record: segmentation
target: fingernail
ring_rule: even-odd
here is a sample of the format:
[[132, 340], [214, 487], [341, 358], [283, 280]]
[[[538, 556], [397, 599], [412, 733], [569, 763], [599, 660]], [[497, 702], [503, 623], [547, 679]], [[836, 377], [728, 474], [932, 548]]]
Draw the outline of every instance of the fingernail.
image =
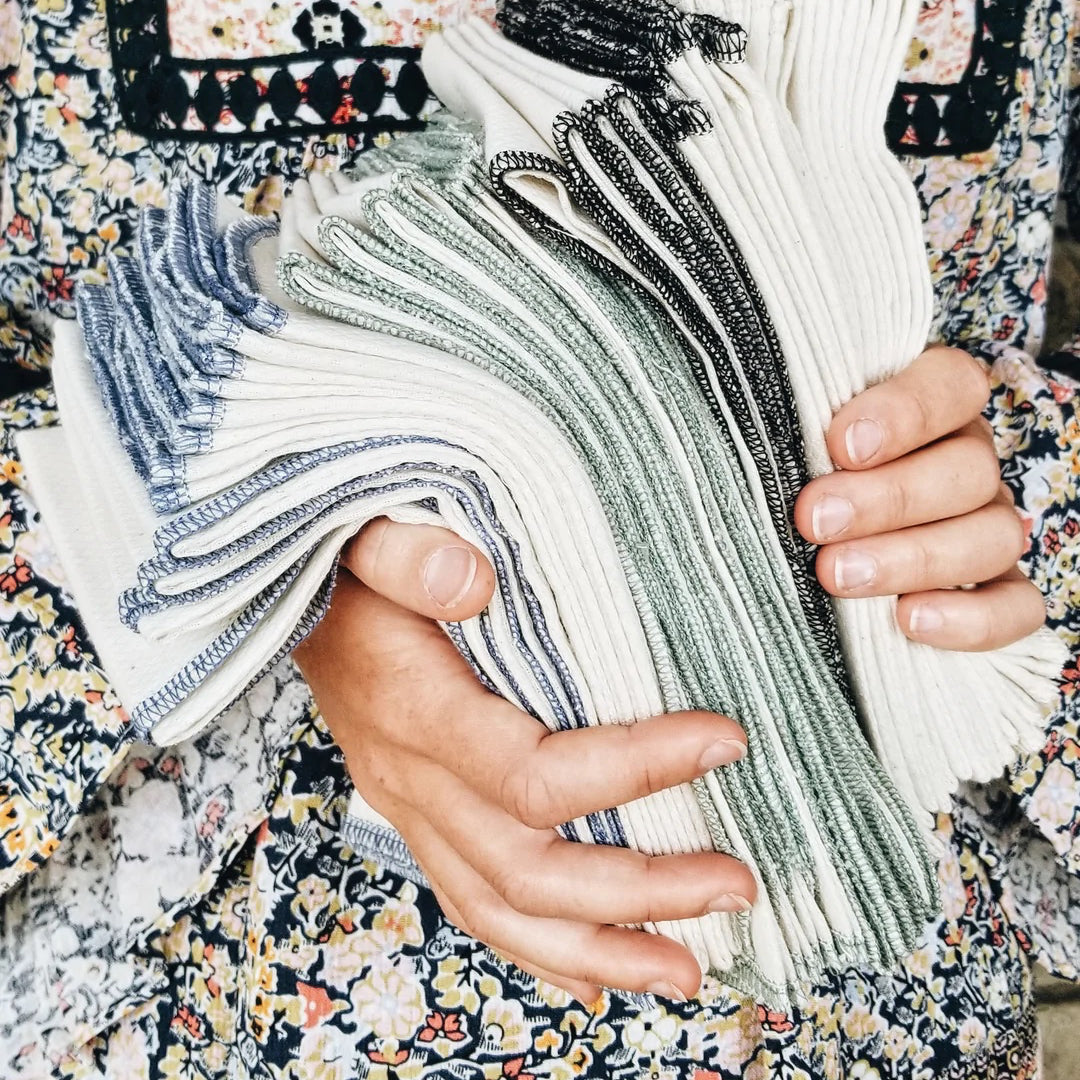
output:
[[747, 898], [731, 893], [727, 893], [719, 896], [712, 901], [706, 909], [708, 913], [721, 913], [742, 912], [750, 910], [753, 905]]
[[655, 996], [664, 998], [682, 1003], [686, 1003], [688, 999], [677, 986], [668, 981], [659, 981], [648, 986], [647, 991]]
[[740, 741], [732, 739], [720, 739], [709, 746], [704, 752], [699, 760], [698, 767], [701, 774], [707, 773], [717, 768], [734, 763], [745, 757], [747, 750], [746, 745]]
[[912, 611], [910, 619], [910, 632], [914, 634], [927, 634], [941, 630], [945, 624], [944, 614], [937, 608], [928, 604], [919, 604]]
[[883, 431], [877, 421], [865, 418], [856, 421], [848, 427], [845, 437], [847, 452], [852, 461], [858, 464], [866, 463], [880, 450], [883, 443]]
[[812, 527], [815, 539], [820, 542], [827, 541], [840, 535], [851, 526], [854, 516], [854, 508], [848, 499], [832, 495], [824, 495], [814, 506], [812, 514]]
[[449, 547], [437, 550], [429, 558], [424, 568], [423, 582], [426, 592], [435, 603], [443, 607], [450, 607], [459, 602], [469, 590], [475, 578], [477, 567], [475, 555], [465, 547]]
[[837, 556], [834, 566], [836, 583], [840, 591], [849, 591], [862, 588], [872, 583], [877, 573], [877, 564], [874, 558], [862, 552], [856, 551], [845, 551]]

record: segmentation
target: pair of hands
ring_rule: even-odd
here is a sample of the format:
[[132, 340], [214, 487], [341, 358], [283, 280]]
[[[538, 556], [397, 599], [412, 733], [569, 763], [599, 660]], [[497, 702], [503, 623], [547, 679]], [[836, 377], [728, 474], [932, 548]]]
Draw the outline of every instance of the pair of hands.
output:
[[[329, 614], [295, 655], [364, 799], [400, 830], [451, 921], [529, 972], [591, 1004], [605, 985], [685, 1001], [700, 988], [701, 971], [688, 950], [671, 940], [618, 925], [696, 917], [708, 911], [745, 909], [756, 897], [752, 874], [733, 858], [713, 853], [649, 857], [633, 851], [568, 843], [554, 831], [558, 824], [686, 782], [745, 754], [745, 737], [733, 719], [698, 712], [670, 715], [635, 724], [554, 733], [482, 687], [435, 621], [462, 621], [482, 612], [494, 592], [494, 571], [480, 552], [446, 530], [380, 521], [371, 523], [349, 546]], [[796, 504], [796, 525], [806, 539], [821, 545], [816, 570], [825, 589], [837, 596], [900, 595], [897, 616], [905, 635], [945, 650], [982, 650], [1000, 647], [1035, 631], [1046, 618], [1042, 597], [1016, 569], [1025, 538], [1011, 498], [1002, 484], [988, 425], [980, 416], [988, 397], [988, 381], [979, 363], [955, 350], [931, 349], [898, 377], [865, 392], [838, 412], [828, 435], [829, 450], [840, 471], [809, 483]]]

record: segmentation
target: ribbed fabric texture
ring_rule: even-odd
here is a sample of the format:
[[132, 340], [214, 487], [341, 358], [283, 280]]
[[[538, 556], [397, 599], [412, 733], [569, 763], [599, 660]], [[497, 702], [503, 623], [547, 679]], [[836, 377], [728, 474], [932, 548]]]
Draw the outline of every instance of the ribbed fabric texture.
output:
[[[687, 20], [706, 14], [737, 19], [747, 30], [747, 62], [717, 65], [693, 45], [672, 58], [668, 33], [650, 38], [666, 72], [648, 97], [575, 71], [514, 45], [486, 26], [469, 23], [432, 43], [424, 63], [441, 98], [484, 124], [492, 186], [511, 208], [583, 256], [622, 270], [662, 303], [698, 351], [754, 446], [734, 385], [742, 384], [751, 419], [774, 462], [755, 454], [758, 477], [780, 535], [802, 479], [793, 451], [815, 476], [831, 469], [824, 438], [832, 413], [865, 387], [899, 372], [925, 345], [932, 306], [919, 211], [910, 182], [884, 145], [884, 115], [919, 4], [903, 0], [879, 0], [863, 5], [699, 0], [682, 4]], [[880, 756], [913, 808], [945, 811], [959, 780], [989, 781], [1020, 751], [1039, 743], [1063, 658], [1061, 644], [1048, 629], [995, 654], [950, 655], [909, 641], [897, 627], [891, 598], [835, 604], [848, 665], [865, 725]], [[742, 254], [776, 330], [773, 354], [784, 363], [762, 363], [768, 352], [737, 348], [738, 324], [724, 305], [740, 295], [722, 275]], [[802, 450], [795, 450], [779, 402], [793, 400], [802, 426]], [[531, 8], [508, 3], [517, 35], [528, 40]], [[692, 118], [675, 137], [668, 119], [673, 100]], [[582, 11], [608, 10], [610, 4], [585, 2]]]
[[[276, 235], [250, 219], [220, 220], [207, 189], [179, 188], [167, 212], [147, 213], [135, 257], [113, 260], [109, 285], [79, 294], [84, 342], [62, 333], [54, 371], [64, 430], [37, 434], [24, 448], [29, 473], [103, 661], [141, 733], [164, 743], [193, 735], [314, 626], [325, 609], [341, 544], [376, 515], [447, 525], [486, 552], [497, 572], [496, 600], [480, 618], [445, 629], [485, 684], [556, 730], [639, 719], [668, 709], [703, 708], [734, 715], [748, 732], [748, 758], [695, 783], [565, 826], [567, 837], [655, 852], [721, 850], [747, 861], [761, 885], [753, 911], [661, 925], [736, 989], [777, 1005], [828, 969], [871, 964], [886, 970], [911, 950], [937, 902], [921, 807], [936, 806], [957, 778], [1002, 763], [1037, 722], [1040, 693], [1051, 693], [1030, 647], [983, 662], [914, 652], [895, 628], [889, 603], [859, 602], [839, 614], [860, 705], [887, 769], [860, 734], [831, 610], [809, 572], [810, 553], [790, 527], [791, 504], [806, 479], [828, 467], [822, 434], [835, 405], [919, 351], [928, 304], [911, 194], [874, 150], [869, 124], [910, 5], [874, 0], [864, 21], [848, 4], [816, 4], [794, 33], [772, 5], [700, 4], [681, 14], [660, 4], [626, 7], [625, 31], [651, 27], [631, 89], [579, 50], [581, 73], [520, 48], [478, 22], [432, 42], [425, 64], [441, 96], [476, 125], [449, 119], [366, 160], [356, 173], [299, 185]], [[840, 104], [826, 93], [799, 119], [776, 87], [818, 86], [810, 76], [845, 30], [885, 45], [864, 64], [866, 116], [811, 155], [804, 142]], [[921, 790], [911, 774], [913, 739], [938, 748], [941, 731], [1008, 687], [1015, 686], [961, 765], [948, 754]], [[852, 300], [829, 241], [853, 258], [859, 227], [882, 221], [884, 259], [897, 262]], [[621, 6], [608, 1], [574, 5], [595, 42]], [[409, 870], [384, 822], [352, 833]], [[854, 178], [836, 193], [822, 191], [812, 163], [832, 160]], [[507, 8], [527, 38], [528, 11]]]

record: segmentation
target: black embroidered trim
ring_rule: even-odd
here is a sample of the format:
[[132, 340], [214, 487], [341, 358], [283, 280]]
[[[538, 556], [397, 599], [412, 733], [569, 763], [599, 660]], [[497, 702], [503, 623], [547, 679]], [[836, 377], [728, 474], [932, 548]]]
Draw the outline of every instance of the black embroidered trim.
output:
[[[751, 273], [729, 230], [678, 148], [666, 118], [655, 111], [656, 101], [622, 88], [612, 88], [604, 102], [591, 102], [579, 115], [563, 113], [554, 124], [554, 141], [562, 162], [531, 153], [503, 152], [490, 161], [490, 181], [498, 196], [536, 230], [555, 237], [580, 258], [610, 274], [614, 267], [586, 244], [561, 232], [510, 186], [506, 177], [515, 171], [533, 170], [554, 175], [651, 283], [662, 300], [681, 317], [709, 354], [711, 370], [760, 475], [770, 515], [785, 551], [810, 627], [837, 681], [850, 698], [850, 687], [841, 653], [833, 609], [813, 572], [813, 552], [792, 527], [794, 501], [808, 480], [798, 420], [790, 406], [793, 396], [779, 339]], [[626, 201], [693, 277], [728, 330], [735, 357], [685, 287], [595, 184], [570, 140], [576, 134]], [[715, 421], [724, 429], [728, 424], [704, 362], [693, 356], [691, 367]], [[677, 216], [664, 209], [636, 179], [631, 152], [662, 191]], [[602, 132], [601, 119], [619, 136], [621, 148]], [[642, 129], [651, 133], [651, 143], [643, 140], [630, 118], [635, 115]], [[650, 296], [637, 282], [631, 282], [639, 293]]]
[[[421, 115], [432, 97], [419, 63], [419, 48], [360, 45], [366, 31], [359, 23], [351, 28], [348, 45], [313, 48], [283, 55], [240, 59], [193, 59], [173, 56], [170, 49], [167, 0], [106, 0], [109, 40], [119, 103], [125, 126], [146, 138], [206, 142], [276, 140], [296, 136], [334, 132], [369, 135], [421, 129]], [[339, 7], [335, 0], [315, 0], [328, 6]]]
[[668, 82], [664, 67], [668, 62], [692, 48], [699, 48], [709, 62], [740, 62], [745, 58], [746, 35], [741, 26], [714, 16], [680, 13], [666, 0], [636, 0], [632, 5], [620, 0], [503, 0], [498, 16], [499, 27], [509, 39], [538, 54], [590, 74], [609, 77], [641, 93], [653, 94]]
[[1017, 94], [1016, 79], [1028, 0], [976, 0], [976, 35], [968, 68], [961, 80], [951, 85], [905, 82], [897, 86], [887, 117], [886, 132], [890, 148], [897, 154], [918, 156], [961, 155], [986, 151], [993, 146], [1002, 127], [1009, 107]]

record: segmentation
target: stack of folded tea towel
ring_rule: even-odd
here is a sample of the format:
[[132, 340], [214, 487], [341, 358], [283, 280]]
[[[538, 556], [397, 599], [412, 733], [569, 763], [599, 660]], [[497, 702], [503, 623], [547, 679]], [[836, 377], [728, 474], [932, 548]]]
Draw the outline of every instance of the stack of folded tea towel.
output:
[[[145, 215], [138, 253], [113, 262], [109, 285], [80, 292], [81, 329], [58, 336], [54, 373], [63, 426], [21, 440], [29, 477], [100, 655], [140, 735], [167, 744], [196, 733], [315, 625], [327, 606], [340, 546], [374, 516], [446, 525], [487, 552], [497, 572], [496, 599], [480, 618], [445, 629], [481, 680], [555, 729], [631, 721], [667, 710], [703, 707], [735, 716], [748, 732], [747, 759], [695, 783], [565, 826], [568, 837], [655, 852], [725, 850], [747, 861], [762, 886], [753, 911], [662, 925], [735, 988], [779, 1005], [824, 971], [862, 963], [886, 968], [911, 949], [937, 902], [926, 828], [959, 780], [989, 778], [1038, 735], [1060, 661], [1054, 638], [1043, 635], [988, 657], [949, 656], [910, 644], [895, 630], [890, 602], [850, 602], [834, 612], [811, 578], [812, 554], [791, 530], [791, 505], [805, 479], [828, 468], [823, 436], [833, 409], [922, 350], [931, 307], [918, 213], [909, 184], [885, 152], [880, 126], [914, 16], [912, 0], [694, 0], [679, 9], [659, 0], [505, 0], [503, 26], [535, 52], [476, 22], [429, 44], [425, 70], [454, 116], [369, 156], [350, 176], [314, 177], [291, 197], [280, 226], [228, 215], [201, 186], [177, 189], [168, 210]], [[875, 750], [861, 732], [846, 675]]]

